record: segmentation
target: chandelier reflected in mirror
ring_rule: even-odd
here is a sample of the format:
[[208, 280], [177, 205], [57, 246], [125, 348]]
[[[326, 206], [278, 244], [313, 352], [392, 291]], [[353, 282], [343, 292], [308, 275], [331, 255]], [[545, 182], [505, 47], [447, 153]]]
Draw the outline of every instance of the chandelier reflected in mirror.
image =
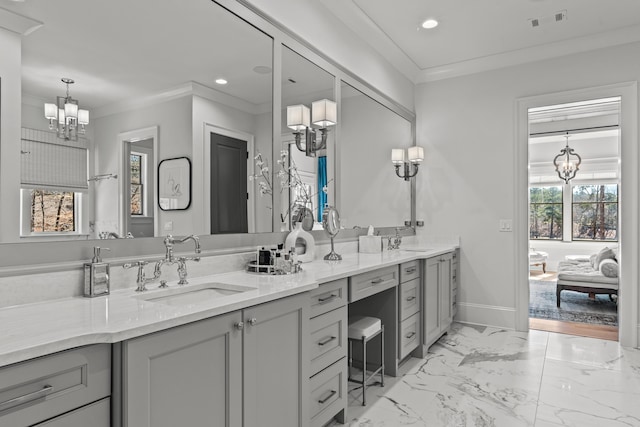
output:
[[77, 100], [72, 98], [69, 93], [69, 85], [74, 84], [74, 80], [69, 78], [62, 78], [61, 81], [66, 84], [66, 96], [62, 97], [58, 96], [56, 104], [50, 103], [45, 103], [44, 107], [45, 113], [45, 118], [49, 120], [49, 129], [56, 132], [58, 137], [67, 140], [77, 141], [79, 134], [85, 134], [85, 127], [89, 122], [89, 110], [79, 109], [79, 105]]
[[565, 136], [566, 140], [566, 145], [554, 159], [553, 162], [555, 166], [555, 169], [560, 179], [567, 183], [575, 177], [581, 163], [581, 157], [575, 152], [573, 148], [569, 147], [568, 140], [569, 142], [569, 133], [567, 132]]

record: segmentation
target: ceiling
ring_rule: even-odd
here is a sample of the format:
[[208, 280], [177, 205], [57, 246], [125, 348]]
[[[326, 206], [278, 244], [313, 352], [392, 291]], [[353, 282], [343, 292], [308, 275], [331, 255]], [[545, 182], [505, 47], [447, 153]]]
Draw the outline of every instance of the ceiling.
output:
[[[635, 0], [399, 0], [320, 0], [322, 4], [415, 82], [427, 81], [517, 64], [640, 40], [640, 1]], [[440, 23], [435, 29], [425, 30], [419, 26], [426, 18], [436, 18]], [[555, 17], [559, 12], [565, 18], [556, 23]], [[540, 26], [533, 28], [531, 20], [536, 18]]]
[[[41, 22], [42, 26], [22, 37], [22, 92], [28, 97], [49, 99], [64, 95], [65, 87], [61, 80], [62, 76], [76, 80], [70, 88], [70, 94], [79, 100], [82, 108], [99, 109], [129, 100], [165, 94], [194, 83], [203, 88], [227, 95], [252, 106], [271, 105], [272, 87], [272, 38], [218, 6], [210, 0], [161, 0], [111, 0], [103, 2], [80, 0], [28, 0], [21, 2], [0, 0], [0, 7]], [[227, 85], [216, 85], [215, 80], [222, 77], [229, 81]]]

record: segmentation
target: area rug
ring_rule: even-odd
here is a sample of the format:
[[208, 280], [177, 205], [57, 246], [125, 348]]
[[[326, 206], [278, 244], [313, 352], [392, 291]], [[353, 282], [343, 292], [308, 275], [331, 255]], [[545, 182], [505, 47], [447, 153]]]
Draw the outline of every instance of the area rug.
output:
[[614, 326], [618, 326], [617, 311], [617, 304], [609, 299], [609, 295], [596, 295], [595, 300], [591, 300], [586, 293], [563, 291], [561, 297], [561, 308], [556, 307], [556, 282], [541, 280], [529, 280], [530, 290], [529, 316], [536, 318]]

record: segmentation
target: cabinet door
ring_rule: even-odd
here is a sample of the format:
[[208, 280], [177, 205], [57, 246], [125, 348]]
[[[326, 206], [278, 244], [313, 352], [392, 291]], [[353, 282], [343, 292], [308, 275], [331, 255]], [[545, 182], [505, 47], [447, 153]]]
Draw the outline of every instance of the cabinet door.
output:
[[440, 336], [440, 321], [441, 317], [440, 312], [440, 272], [441, 266], [440, 257], [436, 257], [425, 260], [424, 283], [424, 331], [425, 343], [428, 347]]
[[125, 427], [172, 427], [184, 425], [203, 426], [242, 426], [241, 392], [242, 376], [242, 332], [233, 326], [242, 319], [239, 311], [129, 340], [123, 344], [123, 368], [124, 394], [123, 415]]
[[244, 427], [272, 426], [285, 427], [298, 427], [308, 424], [309, 378], [309, 294], [304, 294], [244, 309], [243, 320], [245, 324], [243, 361], [244, 367]]
[[441, 289], [440, 294], [440, 323], [441, 333], [447, 330], [451, 324], [453, 319], [453, 302], [452, 293], [453, 289], [452, 285], [453, 271], [452, 265], [453, 261], [452, 252], [441, 256], [440, 277], [440, 285]]

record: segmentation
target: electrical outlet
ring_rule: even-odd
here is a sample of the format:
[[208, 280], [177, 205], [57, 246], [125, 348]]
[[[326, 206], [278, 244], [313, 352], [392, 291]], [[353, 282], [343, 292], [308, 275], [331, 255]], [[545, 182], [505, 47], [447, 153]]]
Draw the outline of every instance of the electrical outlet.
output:
[[173, 221], [168, 221], [164, 223], [164, 231], [172, 231], [173, 229]]
[[512, 232], [512, 220], [510, 219], [502, 219], [500, 220], [499, 221], [499, 231], [502, 232]]

